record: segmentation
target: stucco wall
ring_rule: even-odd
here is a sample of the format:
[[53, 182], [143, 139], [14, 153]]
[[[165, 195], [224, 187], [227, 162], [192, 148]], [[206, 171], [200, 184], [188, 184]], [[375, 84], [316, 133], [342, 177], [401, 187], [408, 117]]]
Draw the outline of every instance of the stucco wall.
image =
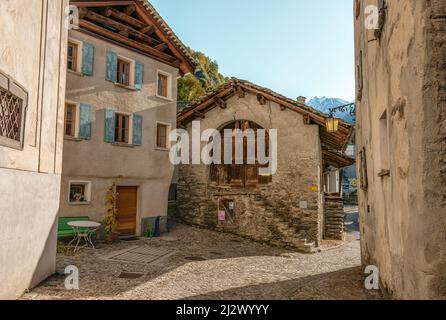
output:
[[[369, 189], [359, 191], [360, 204], [363, 263], [372, 264], [379, 266], [381, 280], [384, 287], [397, 298], [437, 298], [446, 296], [445, 273], [446, 269], [445, 252], [446, 191], [445, 164], [445, 86], [445, 5], [444, 1], [387, 1], [387, 15], [381, 40], [368, 42], [374, 38], [373, 31], [364, 30], [364, 7], [377, 1], [362, 1], [361, 16], [355, 23], [356, 34], [355, 39], [357, 64], [359, 60], [359, 51], [363, 51], [364, 88], [361, 101], [357, 101], [358, 121], [357, 127], [358, 149], [366, 148]], [[390, 170], [390, 176], [378, 177], [381, 170]], [[387, 111], [387, 120], [380, 120]], [[388, 149], [383, 143], [388, 139]]]
[[[273, 177], [273, 182], [267, 185], [260, 185], [254, 188], [242, 189], [213, 186], [210, 182], [209, 167], [204, 165], [180, 165], [178, 172], [178, 205], [180, 217], [191, 223], [211, 228], [217, 228], [258, 240], [298, 247], [302, 247], [306, 240], [319, 242], [321, 235], [321, 217], [319, 192], [310, 187], [315, 187], [320, 190], [320, 177], [321, 155], [318, 126], [305, 124], [301, 115], [289, 110], [282, 111], [279, 105], [269, 101], [264, 107], [259, 104], [255, 95], [247, 93], [245, 98], [233, 97], [227, 101], [227, 109], [215, 108], [207, 112], [204, 119], [200, 119], [202, 131], [210, 128], [219, 129], [226, 124], [236, 120], [251, 120], [266, 129], [278, 129], [278, 171]], [[236, 218], [234, 224], [225, 227], [217, 226], [218, 198], [234, 200], [236, 208]], [[300, 209], [300, 201], [307, 201], [308, 209]], [[192, 131], [189, 124], [188, 131]]]
[[[92, 124], [91, 139], [84, 141], [65, 140], [64, 149], [63, 174], [60, 212], [62, 216], [72, 216], [87, 215], [96, 220], [101, 221], [105, 215], [104, 198], [106, 190], [113, 183], [114, 177], [123, 176], [118, 181], [118, 185], [140, 186], [139, 195], [138, 224], [143, 217], [167, 216], [168, 192], [173, 173], [173, 165], [169, 162], [169, 152], [156, 149], [156, 121], [170, 124], [174, 129], [176, 125], [176, 99], [177, 95], [176, 80], [178, 76], [178, 69], [172, 67], [132, 51], [75, 31], [70, 31], [69, 38], [93, 44], [95, 49], [93, 76], [82, 76], [68, 72], [66, 101], [78, 103], [89, 103], [92, 107]], [[104, 142], [104, 108], [122, 112], [137, 113], [143, 117], [142, 145], [133, 147], [121, 147]], [[106, 80], [106, 56], [108, 50], [144, 64], [144, 86], [141, 92], [120, 87]], [[92, 181], [92, 200], [90, 205], [73, 206], [68, 203], [68, 180]], [[167, 100], [156, 96], [157, 70], [169, 73], [172, 79], [172, 100]]]
[[8, 0], [0, 2], [0, 69], [15, 80], [27, 90], [29, 95], [26, 116], [23, 151], [15, 150], [0, 146], [0, 213], [2, 220], [0, 227], [0, 298], [16, 298], [28, 289], [53, 273], [55, 269], [56, 241], [56, 232], [54, 225], [57, 216], [62, 158], [62, 146], [63, 100], [65, 92], [65, 68], [67, 31], [63, 27], [62, 12], [67, 4], [67, 0]]

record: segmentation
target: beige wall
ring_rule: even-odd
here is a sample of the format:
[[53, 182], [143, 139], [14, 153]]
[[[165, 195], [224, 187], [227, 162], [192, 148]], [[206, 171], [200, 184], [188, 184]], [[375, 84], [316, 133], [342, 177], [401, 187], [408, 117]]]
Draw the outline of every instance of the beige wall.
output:
[[[446, 298], [446, 288], [444, 275], [446, 271], [445, 246], [446, 199], [445, 156], [445, 90], [444, 86], [445, 72], [445, 20], [435, 16], [445, 12], [445, 1], [387, 1], [387, 15], [381, 40], [368, 42], [376, 37], [364, 28], [364, 7], [369, 4], [376, 4], [377, 0], [362, 1], [361, 15], [355, 22], [356, 59], [358, 64], [360, 50], [363, 51], [364, 88], [361, 101], [357, 101], [358, 117], [357, 132], [358, 150], [366, 147], [369, 188], [359, 192], [360, 205], [363, 261], [365, 265], [374, 264], [379, 267], [381, 280], [385, 288], [397, 298]], [[390, 170], [390, 176], [377, 177], [382, 170]], [[383, 113], [387, 111], [387, 119], [382, 119]]]
[[[219, 129], [226, 124], [238, 120], [251, 120], [266, 129], [278, 129], [278, 171], [273, 177], [273, 182], [267, 185], [260, 185], [256, 188], [244, 189], [217, 187], [210, 184], [209, 167], [202, 165], [181, 165], [178, 172], [178, 206], [182, 218], [192, 223], [209, 227], [217, 227], [217, 210], [218, 198], [235, 200], [237, 209], [235, 226], [228, 231], [260, 240], [299, 247], [307, 240], [318, 243], [322, 235], [321, 230], [322, 212], [319, 191], [312, 191], [312, 187], [317, 187], [320, 191], [320, 172], [322, 164], [319, 134], [319, 127], [315, 125], [305, 125], [302, 115], [290, 110], [282, 111], [278, 104], [268, 101], [266, 106], [260, 106], [255, 95], [247, 93], [245, 98], [233, 97], [227, 101], [227, 109], [215, 108], [207, 112], [201, 122], [201, 131], [208, 129]], [[300, 209], [300, 201], [307, 201], [308, 209]]]
[[[105, 213], [104, 198], [106, 190], [113, 183], [114, 177], [123, 176], [118, 181], [119, 185], [140, 186], [138, 214], [139, 218], [167, 215], [168, 190], [172, 179], [173, 171], [168, 152], [156, 150], [156, 121], [170, 124], [174, 129], [176, 125], [176, 105], [178, 69], [172, 67], [142, 55], [76, 31], [70, 31], [69, 38], [93, 44], [95, 49], [93, 76], [82, 76], [68, 72], [66, 101], [89, 104], [93, 107], [91, 140], [83, 141], [65, 140], [60, 214], [64, 216], [89, 216], [96, 221], [102, 221]], [[134, 147], [121, 147], [104, 142], [104, 109], [112, 109], [123, 112], [136, 113], [143, 116], [142, 145]], [[127, 58], [144, 63], [144, 89], [139, 91], [120, 87], [106, 80], [106, 51], [112, 51]], [[92, 202], [88, 205], [69, 205], [68, 200], [68, 185], [70, 180], [92, 181]], [[171, 74], [172, 84], [172, 100], [167, 100], [156, 96], [157, 70]]]
[[62, 26], [64, 22], [62, 12], [67, 4], [66, 0], [9, 0], [0, 2], [0, 70], [14, 79], [27, 90], [29, 95], [26, 117], [23, 152], [0, 146], [0, 213], [2, 220], [0, 227], [0, 298], [16, 298], [28, 289], [53, 273], [55, 269], [56, 243], [55, 223], [58, 210], [58, 204], [62, 158], [62, 146], [63, 98], [65, 94], [65, 68], [67, 31]]

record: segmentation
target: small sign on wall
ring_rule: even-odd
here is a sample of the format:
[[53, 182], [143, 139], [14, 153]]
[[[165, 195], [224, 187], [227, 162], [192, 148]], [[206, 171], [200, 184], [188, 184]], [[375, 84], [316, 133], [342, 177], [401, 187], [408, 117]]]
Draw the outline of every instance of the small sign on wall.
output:
[[224, 210], [220, 210], [219, 212], [218, 210], [218, 221], [222, 221], [222, 222], [226, 220], [226, 212]]
[[300, 209], [308, 209], [308, 202], [306, 201], [300, 201]]

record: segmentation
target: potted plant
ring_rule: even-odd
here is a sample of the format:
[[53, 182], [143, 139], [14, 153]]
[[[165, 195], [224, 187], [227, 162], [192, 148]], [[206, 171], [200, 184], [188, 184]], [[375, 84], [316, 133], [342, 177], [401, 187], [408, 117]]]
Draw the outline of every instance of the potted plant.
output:
[[116, 191], [116, 184], [115, 183], [107, 190], [106, 197], [106, 204], [105, 202], [106, 209], [106, 213], [105, 217], [103, 221], [105, 234], [105, 241], [108, 243], [113, 243], [117, 239], [118, 235], [116, 231], [117, 223], [117, 212], [118, 214], [117, 205], [118, 194]]

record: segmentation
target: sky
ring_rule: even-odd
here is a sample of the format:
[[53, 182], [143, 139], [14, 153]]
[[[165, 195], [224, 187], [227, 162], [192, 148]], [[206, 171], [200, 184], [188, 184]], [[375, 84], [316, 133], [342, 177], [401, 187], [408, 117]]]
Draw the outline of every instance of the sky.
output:
[[354, 77], [353, 7], [351, 0], [222, 0], [149, 0], [182, 41], [194, 50], [201, 51], [219, 63], [221, 73], [226, 76], [234, 76], [268, 88], [291, 98], [304, 96], [310, 99], [316, 96], [320, 97], [324, 96], [354, 101], [355, 90]]

